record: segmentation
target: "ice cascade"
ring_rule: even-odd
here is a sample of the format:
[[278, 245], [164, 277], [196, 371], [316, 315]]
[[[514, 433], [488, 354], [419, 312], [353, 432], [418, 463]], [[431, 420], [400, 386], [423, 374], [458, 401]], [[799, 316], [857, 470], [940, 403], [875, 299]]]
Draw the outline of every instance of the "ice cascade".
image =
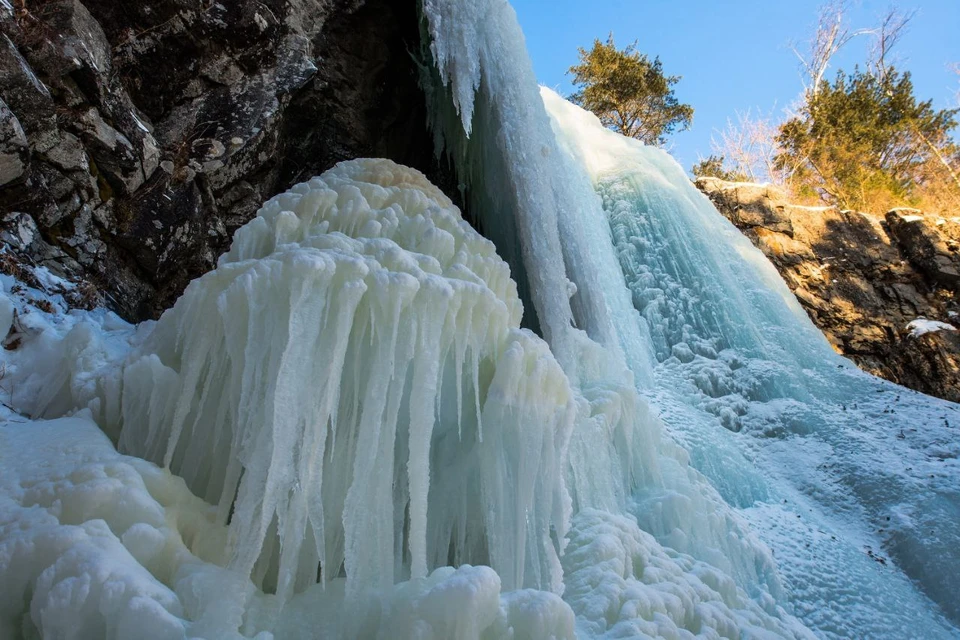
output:
[[192, 283], [123, 370], [119, 413], [105, 418], [119, 430], [119, 449], [159, 463], [184, 478], [194, 493], [219, 507], [218, 521], [230, 524], [235, 547], [231, 566], [284, 598], [314, 583], [346, 571], [348, 592], [375, 585], [386, 588], [399, 579], [422, 578], [436, 566], [483, 561], [499, 572], [504, 588], [537, 587], [559, 590], [558, 541], [564, 540], [570, 508], [561, 463], [575, 413], [567, 380], [543, 341], [518, 326], [522, 310], [507, 268], [492, 246], [466, 224], [450, 201], [418, 172], [382, 159], [347, 162], [267, 202], [253, 221], [241, 229], [216, 269]]
[[461, 181], [468, 218], [421, 173], [386, 160], [352, 159], [272, 199], [239, 231], [215, 270], [194, 281], [161, 320], [132, 327], [105, 311], [49, 314], [38, 309], [60, 304], [0, 273], [0, 324], [12, 348], [0, 351], [0, 637], [287, 638], [667, 638], [956, 637], [959, 531], [957, 408], [868, 377], [831, 352], [769, 262], [719, 215], [666, 154], [604, 130], [597, 119], [537, 85], [514, 12], [506, 0], [422, 0], [424, 84], [439, 152], [448, 154]]

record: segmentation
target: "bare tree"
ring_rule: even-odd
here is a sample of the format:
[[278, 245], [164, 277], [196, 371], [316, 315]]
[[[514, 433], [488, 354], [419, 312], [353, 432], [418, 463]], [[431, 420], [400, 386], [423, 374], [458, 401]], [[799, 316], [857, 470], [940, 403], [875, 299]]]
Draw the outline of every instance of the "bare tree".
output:
[[711, 143], [714, 152], [730, 161], [732, 170], [743, 175], [751, 182], [771, 182], [785, 187], [789, 177], [787, 173], [777, 168], [775, 161], [778, 149], [776, 140], [778, 129], [771, 116], [766, 116], [759, 112], [754, 116], [751, 109], [744, 112], [737, 111], [735, 120], [728, 119], [726, 128], [719, 132], [719, 138], [712, 138]]
[[[874, 37], [874, 44], [871, 49], [868, 64], [869, 71], [882, 81], [885, 81], [892, 67], [891, 52], [905, 33], [908, 25], [915, 15], [917, 11], [903, 12], [894, 7], [888, 10], [878, 27], [869, 31]], [[943, 152], [940, 145], [936, 144], [925, 135], [920, 129], [915, 127], [914, 130], [918, 137], [929, 150], [950, 177], [956, 188], [960, 190], [960, 175], [952, 165], [951, 161]], [[888, 96], [892, 90], [887, 89]]]
[[854, 38], [869, 32], [869, 30], [852, 30], [845, 21], [850, 5], [849, 0], [831, 0], [819, 8], [817, 26], [814, 35], [807, 43], [807, 51], [803, 52], [796, 44], [790, 46], [800, 62], [805, 95], [814, 94], [818, 91], [828, 69], [833, 56]]
[[905, 33], [910, 22], [916, 16], [916, 11], [904, 12], [892, 6], [884, 15], [879, 26], [868, 31], [874, 38], [874, 43], [869, 53], [868, 64], [869, 71], [881, 79], [885, 79], [892, 65], [891, 54], [893, 49]]
[[[953, 63], [950, 67], [954, 73], [958, 76], [958, 80], [960, 80], [960, 62], [956, 62], [958, 63]], [[958, 87], [956, 96], [957, 102], [958, 107], [960, 107], [960, 87]]]

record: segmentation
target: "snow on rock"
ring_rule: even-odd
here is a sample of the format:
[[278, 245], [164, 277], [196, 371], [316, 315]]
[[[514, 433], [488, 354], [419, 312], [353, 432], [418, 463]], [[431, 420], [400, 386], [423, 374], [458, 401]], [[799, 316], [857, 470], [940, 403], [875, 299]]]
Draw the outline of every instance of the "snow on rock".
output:
[[907, 324], [906, 328], [910, 333], [911, 337], [916, 338], [928, 333], [943, 331], [957, 331], [956, 327], [948, 323], [943, 322], [920, 317]]

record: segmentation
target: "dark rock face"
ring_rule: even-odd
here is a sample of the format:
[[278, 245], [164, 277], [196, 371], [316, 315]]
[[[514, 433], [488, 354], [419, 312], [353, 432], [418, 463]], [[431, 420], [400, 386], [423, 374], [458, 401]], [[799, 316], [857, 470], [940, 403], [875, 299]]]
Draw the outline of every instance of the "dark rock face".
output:
[[696, 185], [711, 199], [721, 213], [730, 220], [772, 261], [815, 323], [822, 330], [835, 349], [871, 373], [925, 393], [960, 402], [960, 332], [945, 330], [913, 336], [906, 325], [920, 317], [960, 326], [960, 302], [957, 298], [960, 281], [960, 219], [926, 215], [914, 210], [893, 210], [882, 217], [824, 207], [791, 206], [783, 193], [771, 186], [726, 182], [713, 178], [700, 178]]
[[108, 0], [0, 1], [0, 222], [8, 248], [66, 275], [95, 281], [112, 307], [131, 321], [155, 316], [171, 305], [188, 281], [212, 267], [237, 228], [248, 220], [265, 199], [346, 159], [365, 156], [387, 157], [421, 169], [442, 187], [452, 180], [435, 159], [414, 54], [421, 48], [416, 0], [155, 0], [143, 3]]

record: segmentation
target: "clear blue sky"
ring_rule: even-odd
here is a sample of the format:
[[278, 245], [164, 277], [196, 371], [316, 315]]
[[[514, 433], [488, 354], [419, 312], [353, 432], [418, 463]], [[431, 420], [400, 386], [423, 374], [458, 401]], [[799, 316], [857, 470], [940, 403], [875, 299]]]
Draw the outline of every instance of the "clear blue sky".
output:
[[[676, 97], [696, 108], [692, 129], [672, 136], [673, 153], [687, 170], [700, 154], [709, 155], [711, 139], [738, 110], [754, 109], [779, 117], [803, 90], [795, 58], [788, 43], [806, 41], [814, 30], [819, 0], [511, 0], [523, 29], [539, 81], [568, 95], [572, 90], [566, 70], [577, 61], [577, 46], [589, 47], [595, 37], [603, 39], [612, 31], [619, 46], [638, 40], [638, 49], [651, 56], [659, 55], [667, 73], [683, 77], [676, 87]], [[904, 10], [918, 10], [897, 50], [898, 67], [912, 71], [917, 97], [933, 100], [936, 107], [956, 107], [960, 78], [947, 65], [960, 62], [960, 0], [905, 0], [895, 5]], [[890, 0], [859, 0], [850, 18], [852, 27], [872, 27], [890, 5]], [[866, 37], [853, 41], [832, 66], [850, 68], [865, 57], [869, 43]]]

